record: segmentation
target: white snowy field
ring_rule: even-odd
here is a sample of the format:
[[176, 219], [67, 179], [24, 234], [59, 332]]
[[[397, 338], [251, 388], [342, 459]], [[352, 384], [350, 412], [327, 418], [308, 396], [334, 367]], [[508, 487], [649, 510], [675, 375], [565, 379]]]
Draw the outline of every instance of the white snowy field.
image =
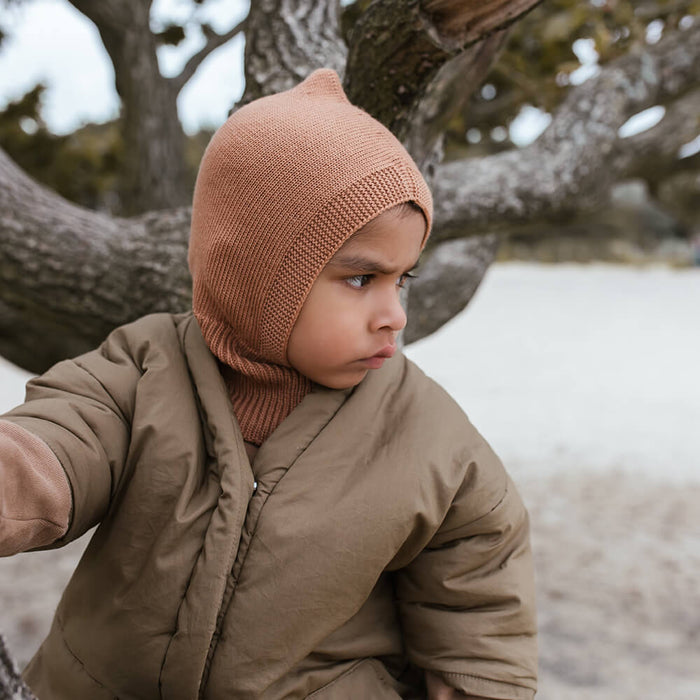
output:
[[[407, 348], [407, 354], [452, 393], [517, 478], [583, 469], [641, 473], [677, 482], [700, 479], [700, 269], [635, 268], [607, 265], [547, 265], [508, 263], [494, 265], [468, 308], [437, 333]], [[23, 384], [29, 376], [0, 359], [0, 413], [23, 401]]]

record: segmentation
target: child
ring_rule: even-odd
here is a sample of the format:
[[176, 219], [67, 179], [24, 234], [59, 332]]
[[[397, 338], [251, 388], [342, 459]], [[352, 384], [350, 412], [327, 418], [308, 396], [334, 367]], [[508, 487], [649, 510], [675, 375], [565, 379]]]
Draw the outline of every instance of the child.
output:
[[215, 135], [203, 159], [195, 191], [189, 259], [193, 280], [193, 314], [156, 314], [115, 330], [97, 350], [58, 365], [28, 384], [27, 401], [0, 420], [0, 545], [3, 555], [43, 545], [60, 546], [100, 523], [60, 602], [50, 634], [24, 673], [41, 700], [128, 698], [210, 699], [297, 698], [364, 700], [474, 697], [513, 700], [534, 696], [536, 661], [532, 571], [526, 512], [500, 462], [453, 401], [396, 350], [396, 336], [407, 320], [397, 298], [428, 237], [433, 207], [428, 187], [405, 150], [387, 129], [347, 101], [335, 72], [321, 69], [290, 91], [252, 102], [235, 113]]

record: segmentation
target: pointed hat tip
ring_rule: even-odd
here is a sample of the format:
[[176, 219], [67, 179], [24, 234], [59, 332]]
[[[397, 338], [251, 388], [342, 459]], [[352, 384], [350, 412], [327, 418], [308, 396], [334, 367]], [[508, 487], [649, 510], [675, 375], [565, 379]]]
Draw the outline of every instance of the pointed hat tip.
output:
[[343, 89], [341, 81], [336, 71], [328, 68], [322, 68], [314, 71], [301, 82], [297, 87], [298, 90], [311, 97], [339, 97], [344, 101], [350, 103]]

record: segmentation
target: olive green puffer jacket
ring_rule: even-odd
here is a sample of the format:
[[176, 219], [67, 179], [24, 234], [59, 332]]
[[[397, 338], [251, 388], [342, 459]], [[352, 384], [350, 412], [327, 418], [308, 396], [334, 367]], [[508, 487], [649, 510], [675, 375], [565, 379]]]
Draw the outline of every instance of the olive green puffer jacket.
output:
[[534, 697], [536, 662], [533, 580], [526, 511], [499, 460], [447, 393], [399, 354], [350, 391], [315, 388], [260, 448], [251, 467], [222, 377], [192, 315], [158, 314], [114, 331], [99, 349], [59, 365], [30, 383], [27, 402], [4, 417], [38, 436], [53, 450], [69, 477], [73, 506], [69, 530], [57, 547], [100, 523], [59, 605], [50, 634], [24, 674], [41, 700], [302, 698], [352, 700], [421, 697], [420, 669], [433, 670], [465, 694], [509, 700]]

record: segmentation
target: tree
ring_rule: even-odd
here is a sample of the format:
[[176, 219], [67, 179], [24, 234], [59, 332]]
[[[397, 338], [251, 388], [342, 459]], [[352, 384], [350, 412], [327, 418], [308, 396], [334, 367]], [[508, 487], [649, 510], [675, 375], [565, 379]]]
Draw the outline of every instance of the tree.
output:
[[[594, 79], [563, 92], [549, 128], [537, 142], [520, 150], [489, 149], [478, 156], [440, 162], [444, 136], [470, 113], [467, 102], [503, 51], [510, 29], [523, 47], [522, 26], [532, 32], [551, 15], [525, 16], [539, 0], [490, 0], [478, 3], [461, 0], [360, 0], [342, 14], [336, 0], [269, 0], [253, 4], [246, 22], [246, 90], [242, 102], [289, 87], [320, 65], [337, 69], [351, 99], [385, 123], [400, 137], [433, 184], [436, 203], [435, 230], [421, 276], [410, 295], [408, 342], [430, 333], [465, 306], [495, 255], [499, 235], [532, 227], [593, 207], [610, 184], [653, 163], [672, 172], [678, 167], [677, 149], [697, 134], [700, 69], [700, 26], [681, 20], [696, 10], [692, 2], [640, 3], [668, 19], [668, 36], [656, 44], [634, 42], [622, 52], [610, 38], [609, 60]], [[112, 327], [149, 312], [187, 309], [190, 300], [186, 258], [189, 209], [175, 207], [126, 218], [115, 218], [70, 204], [28, 178], [5, 154], [0, 153], [0, 355], [37, 372], [58, 359], [93, 347]], [[147, 31], [149, 2], [122, 0], [116, 3], [73, 3], [96, 21], [113, 60], [147, 66], [155, 83], [153, 32]], [[633, 114], [654, 104], [668, 104], [667, 116], [657, 127], [631, 138], [621, 138], [618, 128]], [[176, 111], [163, 86], [140, 92], [140, 74], [126, 66], [117, 81], [125, 104], [138, 91], [140, 99], [171, 104], [169, 120]], [[140, 23], [129, 40], [119, 36], [128, 15], [131, 23]], [[553, 8], [562, 13], [578, 6], [571, 0], [559, 0]], [[496, 114], [482, 107], [480, 116], [488, 123]], [[155, 114], [162, 106], [145, 105], [143, 114]], [[502, 94], [513, 94], [514, 88], [498, 84]], [[523, 97], [509, 102], [511, 116]], [[168, 171], [148, 166], [151, 174]], [[140, 51], [152, 57], [135, 60]]]
[[23, 681], [15, 665], [6, 648], [3, 637], [0, 634], [0, 700], [36, 700], [35, 696]]
[[207, 39], [205, 46], [189, 60], [179, 75], [167, 78], [159, 71], [156, 49], [159, 43], [177, 43], [184, 35], [180, 26], [172, 25], [159, 32], [154, 32], [150, 25], [151, 0], [112, 0], [108, 3], [89, 0], [69, 0], [71, 4], [96, 24], [114, 67], [117, 92], [121, 98], [124, 142], [124, 162], [122, 170], [122, 190], [126, 191], [131, 213], [184, 205], [189, 201], [189, 190], [184, 164], [184, 132], [177, 116], [177, 96], [201, 63], [211, 52], [240, 32], [243, 24], [237, 24], [224, 34], [218, 34], [206, 25], [202, 26]]

